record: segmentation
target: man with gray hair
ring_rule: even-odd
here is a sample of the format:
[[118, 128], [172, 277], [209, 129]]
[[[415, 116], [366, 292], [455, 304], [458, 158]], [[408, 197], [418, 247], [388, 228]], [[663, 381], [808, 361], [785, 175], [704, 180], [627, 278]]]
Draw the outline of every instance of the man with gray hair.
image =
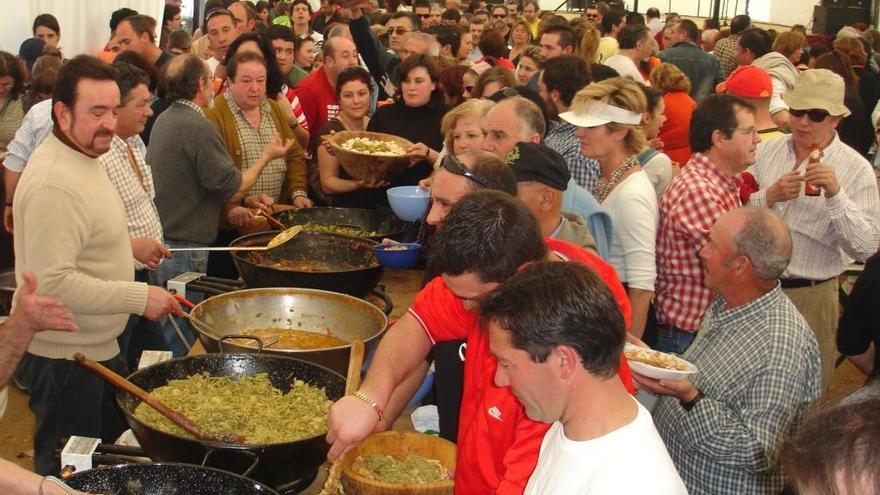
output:
[[704, 315], [697, 338], [682, 357], [695, 365], [700, 372], [689, 379], [657, 380], [633, 373], [636, 380], [644, 387], [662, 396], [653, 412], [655, 423], [682, 478], [691, 493], [780, 493], [785, 483], [778, 457], [781, 442], [790, 430], [800, 422], [808, 406], [820, 393], [820, 373], [818, 344], [806, 321], [782, 291], [779, 279], [791, 258], [792, 238], [783, 220], [769, 209], [744, 207], [731, 210], [721, 215], [710, 230], [708, 243], [699, 252], [705, 285], [717, 295]]
[[[500, 101], [488, 111], [481, 124], [485, 137], [482, 144], [482, 149], [496, 155], [510, 163], [518, 158], [514, 150], [519, 142], [542, 144], [546, 133], [546, 125], [542, 112], [535, 103], [522, 96], [512, 96]], [[611, 232], [610, 219], [590, 192], [579, 185], [570, 177], [562, 197], [562, 210], [576, 213], [585, 219], [591, 234], [595, 240], [598, 254], [606, 259], [610, 244]]]

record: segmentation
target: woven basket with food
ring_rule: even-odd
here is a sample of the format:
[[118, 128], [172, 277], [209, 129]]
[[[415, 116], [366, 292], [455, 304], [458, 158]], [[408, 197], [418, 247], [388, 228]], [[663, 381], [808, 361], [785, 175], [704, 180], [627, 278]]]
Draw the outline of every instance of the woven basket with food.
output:
[[402, 137], [382, 133], [363, 131], [343, 131], [334, 134], [327, 139], [343, 169], [353, 178], [361, 180], [390, 181], [405, 171], [409, 164], [409, 159], [405, 156], [406, 150], [413, 146], [413, 143]]
[[449, 473], [455, 467], [456, 448], [454, 444], [446, 440], [433, 436], [409, 432], [389, 431], [372, 435], [345, 455], [343, 459], [342, 482], [346, 495], [388, 495], [405, 494], [428, 495], [452, 495], [454, 482]]

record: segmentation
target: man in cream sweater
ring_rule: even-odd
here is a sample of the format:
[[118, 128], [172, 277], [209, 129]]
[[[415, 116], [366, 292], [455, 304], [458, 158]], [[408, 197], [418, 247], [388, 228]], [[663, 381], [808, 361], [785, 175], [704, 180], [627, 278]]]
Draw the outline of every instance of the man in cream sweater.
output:
[[160, 288], [133, 282], [134, 263], [123, 203], [96, 158], [109, 150], [116, 124], [115, 110], [121, 101], [113, 69], [94, 57], [78, 56], [61, 68], [53, 97], [53, 132], [32, 154], [18, 186], [13, 207], [17, 282], [22, 285], [24, 272], [34, 272], [44, 293], [56, 296], [73, 311], [78, 333], [43, 332], [34, 337], [20, 366], [21, 376], [31, 394], [29, 405], [37, 417], [34, 444], [36, 472], [44, 475], [58, 472], [59, 467], [52, 457], [62, 437], [73, 435], [93, 436], [112, 442], [124, 429], [124, 421], [113, 399], [114, 389], [70, 359], [78, 352], [121, 373], [127, 372], [116, 341], [132, 312], [155, 320], [169, 313], [180, 314], [180, 308], [170, 294]]

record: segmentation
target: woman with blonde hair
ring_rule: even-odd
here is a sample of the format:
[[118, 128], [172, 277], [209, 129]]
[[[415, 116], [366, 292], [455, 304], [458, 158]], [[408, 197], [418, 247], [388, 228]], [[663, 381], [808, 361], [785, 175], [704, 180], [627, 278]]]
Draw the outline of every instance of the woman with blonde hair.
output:
[[793, 65], [797, 66], [800, 62], [806, 43], [806, 38], [802, 33], [795, 31], [787, 31], [779, 34], [775, 39], [772, 46], [772, 50], [779, 53], [788, 59]]
[[475, 98], [467, 101], [447, 112], [441, 121], [441, 132], [444, 137], [444, 154], [458, 155], [481, 149], [484, 134], [481, 127], [481, 121], [495, 103], [486, 99]]
[[583, 22], [581, 29], [581, 33], [577, 50], [578, 54], [586, 60], [588, 65], [592, 65], [596, 60], [599, 44], [602, 37], [601, 31], [593, 22]]
[[662, 92], [666, 119], [659, 132], [660, 148], [673, 161], [685, 165], [691, 156], [691, 150], [689, 140], [689, 132], [691, 116], [697, 104], [689, 95], [691, 84], [687, 76], [673, 64], [663, 63], [651, 70], [650, 76], [651, 86]]
[[511, 28], [509, 40], [511, 47], [508, 57], [515, 66], [518, 65], [521, 56], [527, 48], [532, 45], [533, 41], [527, 22], [521, 18], [517, 18]]
[[642, 124], [647, 108], [646, 98], [638, 83], [629, 78], [616, 77], [588, 85], [576, 94], [567, 112], [560, 114], [561, 118], [577, 127], [575, 134], [580, 141], [582, 155], [599, 161], [602, 177], [592, 192], [611, 218], [614, 227], [608, 261], [616, 270], [628, 293], [632, 307], [632, 333], [639, 338], [644, 331], [654, 293], [656, 275], [655, 254], [656, 231], [659, 218], [658, 205], [654, 187], [639, 163], [638, 154], [648, 146]]

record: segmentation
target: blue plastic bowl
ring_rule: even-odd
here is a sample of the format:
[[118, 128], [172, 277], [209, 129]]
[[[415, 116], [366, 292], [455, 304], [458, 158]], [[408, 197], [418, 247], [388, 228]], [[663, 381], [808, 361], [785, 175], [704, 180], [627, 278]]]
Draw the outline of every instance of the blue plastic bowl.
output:
[[401, 219], [408, 222], [413, 222], [421, 219], [428, 207], [430, 196], [430, 192], [417, 186], [399, 186], [387, 189], [387, 195], [391, 209]]
[[414, 267], [418, 261], [422, 248], [421, 244], [413, 243], [397, 243], [393, 244], [385, 245], [380, 244], [373, 247], [375, 256], [381, 265], [387, 268], [394, 269], [408, 269]]

